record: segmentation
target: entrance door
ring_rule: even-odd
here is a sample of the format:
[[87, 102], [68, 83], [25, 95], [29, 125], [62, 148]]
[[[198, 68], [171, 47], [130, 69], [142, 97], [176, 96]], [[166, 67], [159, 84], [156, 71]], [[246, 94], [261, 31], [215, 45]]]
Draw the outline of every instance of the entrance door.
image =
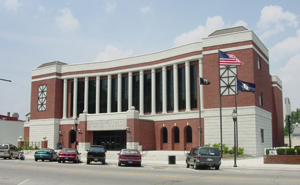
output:
[[94, 131], [93, 136], [93, 143], [94, 145], [98, 145], [100, 144], [105, 146], [106, 148], [106, 150], [120, 150], [124, 148], [126, 148], [126, 131]]

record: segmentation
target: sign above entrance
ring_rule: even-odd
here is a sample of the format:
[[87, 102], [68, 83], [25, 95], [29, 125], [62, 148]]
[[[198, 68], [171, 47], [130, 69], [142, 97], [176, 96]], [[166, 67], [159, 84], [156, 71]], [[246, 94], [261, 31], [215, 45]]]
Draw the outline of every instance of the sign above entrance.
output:
[[127, 120], [104, 120], [100, 121], [88, 121], [87, 124], [87, 130], [89, 131], [93, 131], [110, 130], [126, 130], [127, 124]]

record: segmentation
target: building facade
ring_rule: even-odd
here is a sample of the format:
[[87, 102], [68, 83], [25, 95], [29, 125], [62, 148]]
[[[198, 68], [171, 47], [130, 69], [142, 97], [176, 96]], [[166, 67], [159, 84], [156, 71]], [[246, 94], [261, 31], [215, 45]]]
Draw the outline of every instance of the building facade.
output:
[[[233, 122], [231, 114], [237, 103], [238, 121], [238, 146], [244, 148], [245, 153], [255, 156], [262, 156], [264, 148], [274, 146], [283, 146], [283, 126], [282, 85], [279, 78], [269, 73], [269, 63], [268, 50], [254, 33], [254, 32], [243, 27], [237, 27], [216, 31], [201, 41], [155, 53], [110, 61], [75, 64], [68, 64], [57, 61], [43, 64], [32, 71], [32, 84], [30, 121], [25, 124], [25, 134], [32, 141], [47, 137], [49, 147], [56, 148], [58, 142], [63, 147], [73, 147], [77, 139], [79, 150], [86, 150], [92, 144], [104, 144], [108, 150], [118, 150], [122, 148], [134, 148], [146, 150], [189, 150], [193, 147], [198, 146], [200, 141], [199, 124], [199, 107], [201, 111], [201, 145], [219, 143], [222, 130], [222, 142], [231, 148], [233, 144]], [[235, 101], [235, 95], [228, 95], [220, 97], [220, 72], [218, 54], [219, 49], [223, 51], [233, 53], [245, 65], [236, 67], [235, 71], [239, 79], [256, 84], [256, 93], [239, 92]], [[199, 75], [209, 80], [212, 84], [205, 86], [199, 85]], [[77, 117], [79, 124], [75, 128], [74, 121]], [[223, 106], [220, 112], [220, 98]]]
[[24, 135], [24, 121], [17, 119], [19, 118], [19, 114], [18, 113], [14, 113], [11, 115], [9, 111], [7, 114], [8, 115], [0, 115], [0, 144], [8, 143], [18, 146], [18, 141], [21, 135], [22, 139]]

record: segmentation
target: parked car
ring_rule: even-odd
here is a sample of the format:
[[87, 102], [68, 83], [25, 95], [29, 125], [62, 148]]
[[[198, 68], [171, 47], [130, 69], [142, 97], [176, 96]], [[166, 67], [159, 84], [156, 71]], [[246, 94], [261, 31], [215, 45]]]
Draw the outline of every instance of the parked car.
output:
[[0, 144], [0, 158], [4, 158], [4, 159], [8, 158], [11, 159], [13, 158], [18, 159], [18, 156], [19, 152], [16, 146], [11, 144]]
[[190, 165], [194, 167], [194, 169], [197, 169], [203, 167], [212, 166], [210, 167], [215, 167], [216, 171], [217, 169], [218, 171], [221, 164], [221, 156], [219, 151], [218, 148], [214, 147], [201, 147], [197, 146], [199, 147], [192, 148], [190, 152], [190, 153], [187, 154], [186, 161], [187, 168], [191, 167], [190, 166]]
[[40, 149], [36, 152], [35, 153], [34, 155], [35, 161], [42, 160], [42, 161], [47, 160], [52, 161], [56, 161], [58, 157], [57, 153], [52, 149], [46, 148], [42, 148]]
[[102, 162], [102, 164], [105, 164], [106, 158], [106, 150], [104, 146], [102, 145], [91, 145], [89, 149], [88, 151], [87, 149], [87, 164], [91, 164], [89, 163], [93, 161], [98, 162]]
[[77, 163], [81, 161], [81, 153], [79, 153], [77, 149], [67, 148], [65, 148], [61, 150], [58, 156], [58, 163], [62, 162], [65, 163], [65, 161], [74, 161], [72, 162]]
[[121, 166], [121, 164], [134, 164], [140, 166], [141, 166], [142, 157], [139, 151], [135, 149], [122, 149], [118, 155], [119, 155], [118, 166]]

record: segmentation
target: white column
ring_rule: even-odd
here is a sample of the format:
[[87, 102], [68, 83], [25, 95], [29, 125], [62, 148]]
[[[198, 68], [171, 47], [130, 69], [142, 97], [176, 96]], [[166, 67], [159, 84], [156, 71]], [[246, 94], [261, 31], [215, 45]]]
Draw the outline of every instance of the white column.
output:
[[67, 118], [67, 87], [68, 83], [67, 85], [68, 79], [64, 79], [63, 88], [63, 119], [66, 118]]
[[131, 110], [132, 102], [132, 90], [133, 92], [132, 88], [133, 90], [132, 83], [132, 72], [129, 72], [128, 75], [128, 110]]
[[162, 105], [162, 113], [167, 113], [167, 71], [166, 66], [163, 66], [162, 71], [162, 100], [163, 98], [162, 102], [163, 100]]
[[121, 112], [122, 110], [122, 106], [121, 108], [122, 104], [122, 95], [121, 97], [122, 93], [122, 75], [120, 72], [118, 75], [118, 108], [117, 108], [118, 110], [116, 111]]
[[155, 84], [156, 77], [155, 79], [156, 75], [154, 67], [151, 71], [151, 112], [152, 116], [154, 114], [156, 114], [156, 89], [155, 85], [156, 83]]
[[88, 77], [85, 77], [85, 83], [84, 98], [84, 109], [88, 114], [88, 93], [89, 79]]
[[74, 78], [73, 91], [73, 118], [75, 119], [77, 116], [77, 94], [78, 80], [77, 78]]
[[179, 112], [178, 105], [178, 68], [177, 64], [173, 64], [173, 79], [174, 89], [173, 87], [174, 91], [174, 112]]
[[191, 111], [190, 90], [190, 63], [191, 62], [187, 61], [185, 63], [185, 83], [186, 99], [186, 110], [184, 111]]
[[111, 94], [112, 94], [111, 90], [111, 86], [112, 82], [111, 84], [112, 79], [111, 75], [108, 75], [108, 77], [107, 81], [108, 79], [107, 84], [107, 113], [111, 113]]
[[144, 74], [143, 70], [140, 70], [140, 84], [139, 82], [140, 86], [139, 106], [140, 115], [143, 115], [144, 113]]
[[100, 104], [100, 76], [96, 76], [96, 103], [95, 103], [96, 105], [95, 110], [96, 108], [96, 113], [97, 115], [100, 111], [99, 112], [100, 108], [99, 110]]
[[[197, 84], [200, 86], [200, 90], [199, 88], [200, 92], [201, 103], [200, 107], [201, 105], [201, 110], [204, 110], [203, 101], [203, 85], [199, 85], [200, 83]], [[199, 76], [202, 77], [203, 77], [203, 65], [202, 58], [199, 58]]]

